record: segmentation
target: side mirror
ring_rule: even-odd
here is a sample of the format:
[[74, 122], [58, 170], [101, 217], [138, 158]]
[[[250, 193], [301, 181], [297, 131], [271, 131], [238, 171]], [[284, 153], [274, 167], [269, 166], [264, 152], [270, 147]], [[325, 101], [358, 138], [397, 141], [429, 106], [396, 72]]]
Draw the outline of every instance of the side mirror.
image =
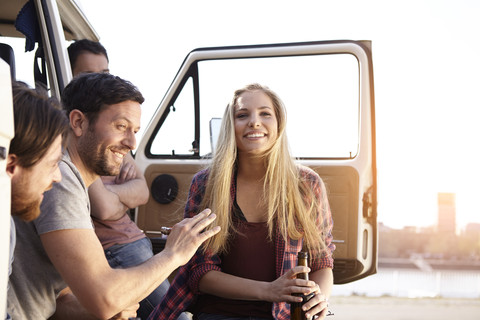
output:
[[222, 118], [212, 118], [209, 123], [210, 133], [210, 142], [211, 144], [212, 156], [215, 152], [219, 134], [221, 126]]

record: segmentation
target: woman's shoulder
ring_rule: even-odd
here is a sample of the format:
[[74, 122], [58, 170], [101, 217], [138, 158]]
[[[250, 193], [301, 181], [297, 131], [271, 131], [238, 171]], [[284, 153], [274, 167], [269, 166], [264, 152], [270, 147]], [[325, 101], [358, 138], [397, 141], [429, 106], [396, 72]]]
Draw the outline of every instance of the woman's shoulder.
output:
[[317, 181], [321, 180], [321, 179], [317, 172], [310, 168], [302, 165], [297, 165], [298, 171], [299, 171], [299, 175], [302, 179], [307, 180], [313, 181]]
[[211, 169], [207, 168], [196, 173], [193, 177], [193, 181], [202, 181], [207, 180]]

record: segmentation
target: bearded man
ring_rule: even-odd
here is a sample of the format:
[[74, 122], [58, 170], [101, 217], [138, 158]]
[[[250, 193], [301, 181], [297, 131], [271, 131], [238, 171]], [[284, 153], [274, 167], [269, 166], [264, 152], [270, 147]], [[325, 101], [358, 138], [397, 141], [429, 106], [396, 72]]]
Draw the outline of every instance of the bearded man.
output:
[[68, 121], [58, 102], [53, 98], [49, 98], [44, 94], [29, 88], [26, 84], [19, 82], [13, 82], [12, 87], [15, 135], [10, 144], [7, 158], [6, 171], [11, 180], [11, 210], [10, 255], [9, 276], [12, 272], [13, 254], [16, 244], [16, 233], [14, 219], [28, 222], [37, 218], [40, 213], [40, 205], [43, 199], [44, 192], [52, 188], [53, 183], [61, 181], [61, 175], [58, 164], [62, 155], [62, 137], [68, 127]]
[[[13, 270], [10, 281], [14, 293], [8, 295], [8, 311], [15, 320], [32, 319], [90, 319], [85, 316], [74, 317], [74, 312], [84, 310], [96, 319], [126, 319], [136, 316], [137, 305], [156, 288], [179, 266], [187, 263], [202, 243], [219, 231], [220, 227], [204, 230], [215, 218], [208, 208], [193, 218], [184, 220], [173, 226], [164, 250], [138, 266], [124, 269], [113, 269], [109, 266], [102, 247], [94, 231], [91, 220], [88, 187], [101, 176], [114, 176], [119, 174], [125, 156], [136, 147], [135, 134], [139, 131], [141, 114], [140, 104], [145, 100], [137, 88], [127, 81], [107, 73], [89, 73], [76, 76], [63, 90], [62, 102], [68, 116], [70, 126], [66, 148], [60, 164], [62, 180], [46, 193], [42, 204], [40, 217], [31, 223], [21, 222], [17, 227], [19, 242], [23, 250], [29, 250], [29, 255], [18, 256], [16, 250]], [[28, 247], [26, 243], [32, 243], [36, 245]]]

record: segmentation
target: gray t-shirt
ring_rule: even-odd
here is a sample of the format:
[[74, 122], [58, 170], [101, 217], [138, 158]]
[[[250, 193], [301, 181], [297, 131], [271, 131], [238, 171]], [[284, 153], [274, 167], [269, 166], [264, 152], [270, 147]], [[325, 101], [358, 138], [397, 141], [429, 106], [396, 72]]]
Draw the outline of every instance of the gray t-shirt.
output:
[[67, 151], [59, 165], [62, 176], [61, 182], [54, 184], [52, 189], [45, 193], [39, 218], [32, 222], [25, 222], [20, 219], [15, 218], [17, 240], [12, 273], [9, 279], [8, 303], [7, 310], [14, 320], [47, 319], [55, 312], [56, 306], [55, 300], [61, 290], [67, 286], [49, 259], [42, 245], [39, 235], [49, 232], [65, 229], [93, 229], [90, 214], [90, 204], [87, 189], [78, 171], [71, 161]]

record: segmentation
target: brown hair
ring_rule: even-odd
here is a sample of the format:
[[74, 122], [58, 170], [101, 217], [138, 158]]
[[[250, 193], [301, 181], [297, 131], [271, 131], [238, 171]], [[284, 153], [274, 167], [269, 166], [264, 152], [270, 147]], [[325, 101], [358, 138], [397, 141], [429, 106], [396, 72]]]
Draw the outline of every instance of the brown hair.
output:
[[68, 120], [57, 99], [48, 97], [45, 93], [29, 88], [26, 84], [17, 81], [12, 84], [13, 96], [15, 136], [10, 143], [9, 154], [15, 154], [18, 158], [18, 163], [21, 167], [28, 168], [36, 164], [46, 153], [51, 145], [58, 136], [66, 134], [68, 127]]

